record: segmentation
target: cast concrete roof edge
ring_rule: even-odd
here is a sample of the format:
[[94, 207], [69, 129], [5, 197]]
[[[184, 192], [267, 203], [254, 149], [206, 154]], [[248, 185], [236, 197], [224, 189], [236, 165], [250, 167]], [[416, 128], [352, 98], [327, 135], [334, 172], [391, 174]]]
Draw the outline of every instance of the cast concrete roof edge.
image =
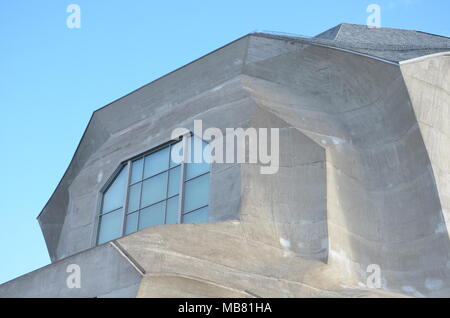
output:
[[363, 56], [380, 61], [381, 62], [394, 65], [398, 65], [397, 61], [386, 59], [373, 55], [361, 52], [347, 48], [344, 48], [332, 45], [332, 41], [329, 43], [324, 43], [314, 42], [315, 38], [308, 38], [299, 36], [287, 35], [280, 33], [276, 32], [268, 33], [256, 32], [258, 33], [252, 33], [249, 35], [281, 40], [290, 41], [294, 41], [300, 43], [316, 46], [322, 47], [344, 52], [350, 53], [356, 55]]
[[23, 277], [27, 276], [31, 276], [35, 273], [46, 269], [57, 264], [62, 263], [70, 259], [82, 254], [88, 253], [92, 251], [97, 248], [101, 247], [106, 248], [108, 245], [112, 248], [132, 266], [141, 276], [145, 276], [145, 271], [140, 264], [137, 263], [132, 257], [125, 253], [123, 248], [119, 246], [117, 240], [114, 240], [109, 242], [83, 250], [73, 254], [57, 260], [48, 264], [33, 270], [17, 277], [11, 279], [0, 284], [0, 286], [6, 285]]
[[400, 65], [415, 63], [432, 58], [440, 57], [445, 56], [449, 56], [450, 58], [450, 51], [446, 51], [448, 52], [443, 52], [432, 54], [427, 55], [411, 59], [402, 61], [399, 62]]

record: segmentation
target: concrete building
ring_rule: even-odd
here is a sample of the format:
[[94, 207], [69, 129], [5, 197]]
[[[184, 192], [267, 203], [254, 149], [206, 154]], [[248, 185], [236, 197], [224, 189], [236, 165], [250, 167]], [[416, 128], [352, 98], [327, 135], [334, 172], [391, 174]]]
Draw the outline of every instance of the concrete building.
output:
[[[133, 92], [94, 112], [66, 173], [38, 218], [53, 263], [0, 286], [0, 297], [399, 297], [450, 297], [450, 38], [421, 32], [386, 28], [372, 29], [360, 25], [342, 24], [312, 38], [266, 33], [249, 34]], [[202, 120], [203, 128], [217, 127], [227, 136], [226, 128], [279, 128], [279, 171], [274, 174], [261, 174], [262, 163], [178, 163], [170, 161], [168, 154], [181, 143], [201, 136], [173, 138], [172, 131], [183, 126], [194, 133], [194, 120]]]

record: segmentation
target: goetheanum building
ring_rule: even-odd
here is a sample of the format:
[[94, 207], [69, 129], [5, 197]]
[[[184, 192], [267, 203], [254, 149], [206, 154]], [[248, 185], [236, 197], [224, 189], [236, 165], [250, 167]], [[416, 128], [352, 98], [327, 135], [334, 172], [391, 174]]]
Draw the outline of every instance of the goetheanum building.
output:
[[[422, 32], [342, 24], [313, 38], [267, 33], [249, 34], [117, 100], [94, 113], [65, 174], [38, 218], [53, 263], [0, 286], [0, 297], [281, 297], [390, 296], [447, 297], [450, 293], [450, 38]], [[186, 145], [197, 140], [206, 149], [209, 142], [194, 132], [194, 122], [200, 119], [204, 128], [215, 127], [227, 135], [227, 128], [276, 128], [279, 133], [279, 155], [276, 174], [261, 174], [262, 162], [190, 162]], [[189, 133], [178, 136], [172, 134], [178, 128], [185, 128]], [[175, 162], [171, 154], [181, 152], [183, 160]], [[79, 273], [79, 280], [71, 285], [69, 280]]]

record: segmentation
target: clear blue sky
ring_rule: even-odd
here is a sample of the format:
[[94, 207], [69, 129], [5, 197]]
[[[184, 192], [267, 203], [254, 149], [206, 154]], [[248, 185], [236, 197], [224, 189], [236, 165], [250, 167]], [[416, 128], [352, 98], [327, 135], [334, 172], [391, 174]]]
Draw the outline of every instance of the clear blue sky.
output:
[[[225, 0], [219, 1], [178, 1], [50, 0], [0, 0], [0, 142], [2, 171], [0, 181], [0, 284], [49, 263], [49, 259], [36, 217], [46, 203], [65, 171], [93, 111], [143, 85], [241, 36], [254, 31], [278, 31], [306, 35], [314, 35], [343, 22], [365, 24], [367, 16], [366, 7], [372, 3], [380, 4], [382, 11], [382, 26], [412, 29], [450, 36], [450, 0], [445, 0], [321, 1], [316, 0], [274, 1]], [[81, 29], [68, 29], [66, 8], [71, 2], [81, 6]]]

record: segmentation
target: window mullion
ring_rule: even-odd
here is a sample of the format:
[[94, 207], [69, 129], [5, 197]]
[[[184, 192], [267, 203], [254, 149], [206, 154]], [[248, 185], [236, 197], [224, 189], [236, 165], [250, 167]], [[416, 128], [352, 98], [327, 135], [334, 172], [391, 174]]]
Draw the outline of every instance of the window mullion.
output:
[[189, 141], [190, 135], [184, 135], [182, 138], [183, 159], [180, 168], [180, 176], [179, 195], [178, 216], [178, 224], [182, 224], [182, 215], [184, 200], [184, 182], [186, 171], [186, 164], [190, 149], [188, 141]]
[[140, 187], [139, 195], [138, 210], [134, 213], [137, 213], [137, 220], [136, 231], [139, 231], [140, 218], [142, 207], [142, 196], [144, 184], [144, 176], [146, 164], [146, 159], [145, 161], [146, 155], [145, 155], [141, 158], [143, 158], [142, 175], [141, 173], [140, 184], [141, 182]]
[[127, 176], [125, 184], [125, 195], [123, 207], [123, 212], [122, 227], [122, 231], [121, 232], [123, 237], [125, 234], [125, 228], [127, 211], [128, 207], [129, 187], [130, 182], [131, 178], [131, 163], [130, 159], [127, 163]]
[[169, 191], [168, 193], [169, 188], [170, 176], [171, 171], [170, 168], [170, 162], [171, 146], [169, 146], [169, 160], [168, 165], [169, 163], [169, 169], [165, 172], [167, 173], [166, 186], [165, 203], [164, 220], [164, 224], [167, 224], [167, 213], [168, 197]]

